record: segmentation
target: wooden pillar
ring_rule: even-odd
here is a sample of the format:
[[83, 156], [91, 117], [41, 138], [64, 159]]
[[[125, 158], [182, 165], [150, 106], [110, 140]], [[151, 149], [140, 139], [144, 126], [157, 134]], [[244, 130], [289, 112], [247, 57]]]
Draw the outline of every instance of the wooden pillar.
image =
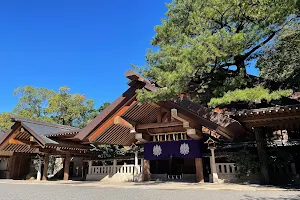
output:
[[47, 180], [48, 171], [49, 159], [49, 154], [45, 154], [44, 162], [44, 166], [42, 180]]
[[269, 184], [270, 179], [269, 181], [268, 166], [268, 159], [266, 149], [266, 143], [265, 139], [264, 134], [262, 131], [262, 128], [256, 128], [252, 129], [254, 130], [256, 141], [258, 155], [260, 164], [260, 168], [263, 178], [264, 184]]
[[65, 159], [64, 172], [64, 176], [63, 180], [68, 180], [69, 178], [69, 173], [70, 159], [70, 152], [67, 152], [66, 155]]
[[116, 174], [117, 172], [117, 161], [115, 158], [113, 161], [113, 174]]
[[162, 108], [160, 107], [158, 111], [157, 118], [157, 123], [161, 123], [162, 121]]
[[40, 158], [38, 161], [38, 165], [37, 178], [36, 180], [39, 181], [41, 180], [41, 171], [42, 165], [42, 161]]
[[196, 175], [196, 182], [204, 183], [202, 182], [204, 182], [203, 167], [202, 158], [195, 158]]
[[146, 181], [150, 181], [151, 174], [150, 173], [150, 162], [149, 160], [145, 160], [144, 158], [143, 163], [143, 180]]

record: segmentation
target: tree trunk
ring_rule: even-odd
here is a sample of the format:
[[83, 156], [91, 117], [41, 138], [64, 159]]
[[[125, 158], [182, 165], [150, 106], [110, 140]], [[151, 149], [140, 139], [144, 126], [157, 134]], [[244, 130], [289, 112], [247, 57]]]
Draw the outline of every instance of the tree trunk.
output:
[[256, 141], [257, 149], [260, 165], [260, 169], [263, 176], [264, 185], [265, 184], [269, 184], [270, 180], [269, 181], [268, 164], [268, 157], [266, 149], [266, 143], [265, 139], [264, 134], [262, 131], [262, 128], [254, 128], [254, 130]]
[[237, 71], [238, 73], [241, 77], [245, 77], [246, 73], [246, 67], [244, 58], [241, 56], [235, 56], [234, 59], [237, 67]]

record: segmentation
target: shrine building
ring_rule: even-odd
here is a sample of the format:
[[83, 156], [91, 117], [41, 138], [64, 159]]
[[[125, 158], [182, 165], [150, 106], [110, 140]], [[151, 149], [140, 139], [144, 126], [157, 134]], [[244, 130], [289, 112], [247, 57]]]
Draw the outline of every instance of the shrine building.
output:
[[[276, 180], [277, 175], [281, 174], [290, 181], [295, 182], [300, 168], [299, 141], [300, 137], [300, 106], [296, 101], [291, 104], [280, 105], [277, 101], [272, 107], [261, 104], [259, 108], [233, 110], [214, 110], [193, 102], [184, 96], [168, 101], [163, 101], [152, 103], [140, 103], [137, 98], [137, 90], [143, 88], [149, 91], [157, 90], [158, 86], [133, 71], [128, 71], [125, 75], [129, 80], [128, 84], [129, 88], [102, 112], [82, 129], [67, 126], [36, 121], [17, 117], [13, 117], [14, 124], [9, 131], [0, 137], [0, 178], [26, 179], [31, 172], [37, 180], [46, 180], [61, 172], [60, 178], [65, 180], [74, 179], [101, 181], [148, 181], [152, 180], [198, 182], [225, 182], [258, 181], [262, 179], [266, 183], [283, 180], [282, 176]], [[258, 154], [257, 167], [246, 176], [238, 176], [239, 167], [231, 158], [233, 154], [243, 149], [245, 147], [249, 147]], [[288, 152], [292, 155], [291, 159], [283, 161], [281, 165], [267, 162], [266, 150], [274, 148], [274, 143], [279, 151]], [[105, 157], [98, 147], [105, 144], [122, 146], [130, 150], [127, 154], [120, 154], [114, 157]], [[271, 143], [264, 143], [264, 137], [267, 133], [273, 135]], [[57, 169], [48, 170], [54, 162]], [[49, 158], [56, 158], [50, 165]]]

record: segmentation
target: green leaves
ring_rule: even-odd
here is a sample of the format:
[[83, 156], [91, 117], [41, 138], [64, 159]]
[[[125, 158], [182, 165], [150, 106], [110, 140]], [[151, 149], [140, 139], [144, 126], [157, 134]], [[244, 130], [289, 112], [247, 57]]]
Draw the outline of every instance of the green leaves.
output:
[[297, 91], [299, 90], [300, 82], [300, 35], [300, 25], [295, 26], [293, 25], [287, 27], [282, 31], [281, 31], [274, 44], [271, 45], [264, 49], [264, 54], [259, 58], [258, 63], [258, 67], [260, 70], [260, 74], [264, 79], [270, 80], [279, 84], [281, 88], [291, 88]]
[[55, 91], [44, 88], [37, 88], [30, 86], [26, 86], [24, 87], [19, 87], [14, 91], [14, 95], [18, 96], [19, 100], [17, 104], [12, 113], [4, 113], [0, 114], [0, 127], [5, 131], [9, 129], [12, 124], [10, 121], [10, 115], [16, 115], [27, 118], [46, 122], [55, 123], [73, 126], [82, 128], [91, 120], [97, 116], [101, 112], [111, 103], [106, 102], [98, 109], [94, 109], [94, 101], [90, 99], [86, 99], [86, 95], [76, 94], [71, 94], [70, 90], [67, 86], [61, 87], [57, 93]]
[[6, 131], [10, 129], [13, 124], [10, 119], [10, 113], [4, 112], [0, 114], [0, 128], [2, 131]]
[[52, 90], [49, 90], [45, 88], [37, 88], [30, 86], [26, 86], [24, 87], [20, 87], [14, 90], [14, 95], [20, 97], [18, 102], [16, 106], [13, 111], [13, 112], [18, 114], [19, 116], [26, 117], [30, 117], [43, 118], [45, 115], [45, 108], [47, 105], [49, 98], [50, 98], [56, 93]]
[[[286, 24], [298, 11], [296, 0], [265, 0], [261, 1], [225, 0], [173, 0], [173, 2], [167, 5], [168, 9], [166, 16], [161, 25], [155, 27], [156, 33], [151, 42], [158, 50], [156, 51], [148, 51], [147, 58], [147, 65], [143, 67], [143, 75], [150, 79], [155, 80], [162, 89], [152, 93], [142, 90], [138, 93], [138, 98], [143, 101], [155, 101], [164, 100], [175, 97], [183, 92], [192, 94], [190, 96], [198, 100], [202, 103], [208, 103], [210, 99], [220, 97], [226, 92], [249, 87], [253, 87], [253, 80], [246, 75], [246, 68], [248, 63], [256, 57], [262, 55], [261, 49], [272, 41]], [[296, 20], [292, 23], [297, 24], [300, 20]]]
[[70, 88], [64, 86], [59, 89], [59, 92], [52, 96], [49, 100], [49, 105], [46, 109], [47, 112], [56, 123], [60, 123], [66, 125], [81, 127], [85, 126], [91, 115], [93, 115], [93, 112], [98, 112], [93, 109], [94, 105], [94, 100], [86, 100], [85, 95], [75, 94], [70, 94]]
[[242, 101], [247, 102], [251, 102], [260, 103], [262, 99], [263, 100], [267, 100], [268, 103], [272, 100], [277, 100], [283, 97], [287, 97], [291, 95], [292, 94], [292, 90], [280, 90], [271, 92], [267, 89], [266, 89], [261, 86], [258, 86], [254, 88], [249, 88], [241, 90], [239, 89], [231, 92], [227, 92], [225, 95], [220, 98], [212, 98], [208, 104], [209, 106], [214, 107], [221, 105], [225, 105], [234, 102]]

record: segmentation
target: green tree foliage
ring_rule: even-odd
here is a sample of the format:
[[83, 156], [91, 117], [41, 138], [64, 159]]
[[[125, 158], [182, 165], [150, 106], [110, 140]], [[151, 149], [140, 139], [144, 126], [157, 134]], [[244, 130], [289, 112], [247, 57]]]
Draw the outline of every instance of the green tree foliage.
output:
[[45, 88], [37, 88], [30, 86], [26, 86], [24, 87], [20, 87], [15, 90], [14, 91], [14, 95], [20, 97], [16, 106], [13, 110], [13, 114], [27, 118], [38, 119], [42, 121], [46, 121], [51, 122], [53, 121], [47, 116], [46, 108], [48, 105], [48, 101], [55, 93], [53, 90], [49, 90]]
[[14, 115], [31, 119], [34, 119], [47, 122], [62, 124], [78, 127], [82, 128], [92, 119], [105, 109], [110, 103], [106, 102], [98, 109], [94, 109], [94, 101], [90, 99], [86, 99], [85, 95], [75, 94], [70, 94], [70, 88], [66, 87], [61, 87], [58, 93], [52, 90], [49, 90], [45, 88], [37, 88], [30, 86], [23, 87], [19, 87], [14, 91], [14, 95], [19, 97], [18, 103], [11, 113], [0, 113], [0, 128], [4, 131], [8, 130], [11, 127], [12, 123], [10, 119], [10, 116]]
[[272, 81], [278, 83], [279, 86], [284, 89], [287, 88], [291, 88], [294, 90], [299, 91], [300, 83], [300, 25], [288, 27], [280, 33], [273, 44], [264, 49], [264, 51], [262, 55], [259, 59], [257, 63], [260, 70], [260, 75], [264, 78]]
[[0, 128], [2, 131], [6, 131], [10, 129], [12, 125], [12, 123], [10, 119], [10, 113], [4, 112], [0, 114]]
[[161, 88], [154, 92], [149, 92], [143, 89], [138, 92], [138, 98], [142, 101], [153, 101], [169, 99], [183, 92], [189, 92], [192, 97], [203, 103], [209, 102], [212, 97], [220, 97], [227, 92], [237, 89], [242, 89], [253, 87], [253, 78], [249, 77], [246, 72], [246, 68], [249, 62], [261, 54], [261, 48], [269, 44], [271, 40], [275, 38], [282, 29], [293, 24], [298, 23], [297, 16], [298, 9], [296, 0], [255, 0], [251, 1], [237, 0], [173, 0], [172, 4], [167, 4], [168, 10], [161, 26], [155, 26], [156, 34], [151, 42], [153, 46], [157, 47], [157, 51], [149, 50], [147, 56], [147, 66], [139, 68], [146, 77], [155, 81]]
[[84, 127], [90, 118], [91, 120], [91, 116], [95, 116], [97, 112], [94, 108], [94, 100], [86, 99], [85, 95], [77, 94], [70, 94], [70, 88], [64, 86], [59, 89], [59, 92], [52, 96], [49, 100], [49, 105], [46, 109], [47, 112], [56, 123], [73, 126], [80, 127]]
[[238, 177], [245, 176], [245, 175], [248, 176], [258, 171], [259, 164], [258, 159], [257, 152], [253, 149], [245, 147], [237, 152], [229, 158], [236, 164], [236, 165], [238, 169]]
[[227, 92], [223, 97], [217, 98], [212, 98], [208, 104], [209, 106], [214, 107], [221, 105], [225, 105], [229, 104], [233, 102], [244, 101], [248, 101], [258, 103], [262, 102], [260, 101], [265, 99], [268, 103], [272, 100], [277, 100], [281, 98], [282, 97], [287, 97], [291, 95], [292, 94], [292, 90], [281, 90], [270, 92], [270, 90], [266, 89], [261, 86], [256, 86], [258, 87], [251, 88], [247, 88], [242, 90], [238, 89], [231, 92]]

